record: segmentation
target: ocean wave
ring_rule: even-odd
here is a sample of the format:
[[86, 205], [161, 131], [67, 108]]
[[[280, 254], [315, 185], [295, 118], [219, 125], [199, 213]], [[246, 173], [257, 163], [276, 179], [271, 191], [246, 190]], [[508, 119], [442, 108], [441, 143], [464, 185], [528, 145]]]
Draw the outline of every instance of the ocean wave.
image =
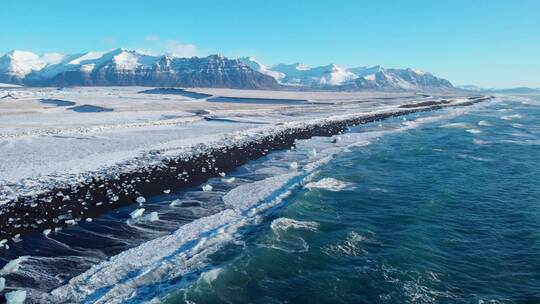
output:
[[514, 129], [515, 128], [521, 129], [526, 128], [523, 124], [516, 123], [512, 123], [511, 125]]
[[[477, 145], [481, 145], [502, 144], [507, 144], [524, 145], [526, 146], [531, 145], [535, 146], [536, 145], [540, 145], [540, 139], [517, 140], [505, 140], [487, 141], [475, 139], [474, 138], [473, 143]], [[519, 137], [514, 134], [513, 136]]]
[[478, 126], [489, 127], [489, 126], [493, 126], [494, 125], [490, 122], [485, 120], [482, 120], [478, 122]]
[[492, 159], [480, 157], [475, 156], [466, 154], [458, 154], [458, 157], [465, 159], [469, 159], [477, 161], [486, 162], [493, 162], [494, 160]]
[[477, 134], [482, 133], [482, 131], [477, 129], [466, 129], [465, 131], [472, 134]]
[[511, 115], [508, 115], [499, 117], [503, 120], [513, 120], [522, 119], [523, 117], [523, 115], [519, 114], [515, 114]]
[[361, 254], [367, 254], [367, 252], [360, 247], [360, 243], [368, 241], [368, 238], [354, 231], [350, 231], [346, 236], [345, 240], [338, 242], [337, 244], [329, 245], [323, 248], [322, 251], [326, 254], [333, 257], [344, 256], [357, 256]]
[[336, 178], [324, 178], [316, 182], [311, 182], [305, 185], [304, 188], [309, 189], [322, 189], [330, 191], [337, 192], [353, 188], [353, 184], [335, 179]]
[[450, 123], [441, 125], [440, 128], [453, 128], [468, 129], [473, 127], [470, 123], [460, 122], [456, 123]]
[[299, 237], [296, 237], [285, 240], [280, 240], [272, 242], [263, 242], [256, 244], [260, 247], [276, 250], [288, 253], [303, 253], [308, 252], [310, 248], [307, 242], [303, 238]]
[[441, 291], [420, 283], [420, 280], [410, 281], [404, 282], [403, 286], [403, 290], [405, 295], [410, 301], [410, 303], [438, 303], [442, 299], [455, 299], [457, 295], [455, 295], [449, 291]]
[[319, 225], [317, 222], [309, 221], [301, 221], [283, 217], [273, 220], [270, 226], [274, 232], [286, 231], [290, 229], [301, 229], [313, 231], [317, 230]]
[[301, 231], [308, 231], [312, 232], [317, 231], [319, 224], [312, 221], [301, 221], [282, 217], [272, 221], [270, 227], [273, 233], [267, 237], [258, 242], [256, 246], [282, 251], [288, 253], [300, 253], [307, 252], [310, 248], [306, 240], [298, 233]]
[[204, 281], [205, 283], [210, 284], [217, 279], [220, 274], [222, 270], [222, 268], [215, 268], [210, 270], [209, 270], [201, 274], [200, 280]]

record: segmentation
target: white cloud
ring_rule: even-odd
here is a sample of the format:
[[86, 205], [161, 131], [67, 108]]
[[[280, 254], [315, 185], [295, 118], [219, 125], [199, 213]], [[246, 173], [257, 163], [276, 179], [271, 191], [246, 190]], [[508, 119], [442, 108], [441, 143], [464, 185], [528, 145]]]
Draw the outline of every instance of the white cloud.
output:
[[179, 57], [192, 57], [197, 55], [198, 51], [195, 45], [191, 44], [187, 44], [181, 43], [175, 40], [170, 39], [166, 40], [162, 40], [159, 36], [150, 35], [145, 37], [144, 39], [147, 43], [149, 47], [147, 52], [152, 53], [161, 53], [170, 54]]

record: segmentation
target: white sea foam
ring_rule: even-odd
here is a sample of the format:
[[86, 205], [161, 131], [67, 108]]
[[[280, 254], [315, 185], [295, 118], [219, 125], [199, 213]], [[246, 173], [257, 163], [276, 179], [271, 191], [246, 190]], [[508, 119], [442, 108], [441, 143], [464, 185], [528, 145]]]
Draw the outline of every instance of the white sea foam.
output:
[[286, 231], [290, 229], [301, 229], [313, 231], [316, 231], [319, 225], [318, 223], [311, 221], [301, 221], [288, 218], [282, 218], [284, 217], [273, 220], [270, 227], [275, 232]]
[[517, 123], [513, 123], [510, 125], [514, 128], [522, 129], [526, 127], [522, 124]]
[[500, 118], [504, 120], [515, 120], [523, 118], [523, 116], [519, 114], [512, 114], [514, 115], [501, 116]]
[[486, 145], [490, 144], [490, 142], [478, 139], [473, 139], [473, 143], [477, 145]]
[[472, 134], [477, 134], [482, 133], [482, 131], [477, 129], [466, 129], [465, 131]]
[[311, 182], [305, 185], [304, 187], [308, 189], [322, 189], [335, 192], [342, 191], [347, 189], [351, 189], [353, 186], [353, 184], [335, 179], [336, 178], [324, 178], [316, 182]]
[[336, 244], [329, 245], [323, 248], [323, 252], [330, 256], [357, 256], [362, 253], [366, 253], [360, 247], [360, 243], [365, 242], [368, 240], [367, 238], [354, 231], [349, 232], [344, 240], [340, 241]]
[[460, 128], [464, 129], [471, 128], [472, 126], [471, 124], [463, 122], [459, 122], [457, 123], [452, 123], [444, 124], [439, 127], [444, 128]]
[[466, 154], [458, 154], [458, 157], [466, 159], [469, 159], [484, 162], [492, 162], [493, 160], [491, 159], [480, 157], [475, 156]]
[[217, 279], [220, 274], [222, 270], [221, 268], [215, 268], [205, 272], [201, 275], [201, 279], [208, 284], [210, 284]]
[[493, 125], [492, 124], [492, 123], [486, 120], [482, 120], [478, 122], [478, 126], [488, 127]]

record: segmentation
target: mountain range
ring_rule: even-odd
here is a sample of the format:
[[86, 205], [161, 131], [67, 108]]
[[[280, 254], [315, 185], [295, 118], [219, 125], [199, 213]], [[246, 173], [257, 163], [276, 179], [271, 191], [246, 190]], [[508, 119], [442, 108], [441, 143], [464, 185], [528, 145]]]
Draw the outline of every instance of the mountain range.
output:
[[231, 59], [218, 55], [186, 58], [167, 55], [157, 56], [134, 50], [120, 48], [106, 52], [90, 52], [70, 55], [54, 54], [39, 55], [24, 51], [11, 51], [0, 57], [0, 83], [7, 83], [31, 86], [156, 86], [201, 87], [219, 87], [249, 89], [302, 89], [306, 88], [325, 90], [353, 90], [424, 91], [428, 90], [446, 91], [455, 89], [449, 81], [435, 76], [430, 73], [411, 69], [387, 69], [380, 66], [368, 67], [346, 68], [333, 64], [316, 67], [309, 67], [303, 64], [280, 64], [269, 67], [250, 57]]
[[463, 90], [481, 93], [491, 93], [512, 94], [540, 94], [540, 88], [521, 87], [509, 88], [484, 88], [473, 85], [461, 85], [456, 87]]

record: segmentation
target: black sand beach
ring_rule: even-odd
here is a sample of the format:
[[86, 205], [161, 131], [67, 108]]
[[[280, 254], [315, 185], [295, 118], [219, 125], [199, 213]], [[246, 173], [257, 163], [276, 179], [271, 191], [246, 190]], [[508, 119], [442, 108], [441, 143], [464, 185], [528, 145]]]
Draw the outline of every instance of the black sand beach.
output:
[[34, 197], [21, 197], [2, 206], [0, 214], [0, 239], [16, 239], [30, 233], [74, 224], [78, 221], [96, 217], [110, 210], [136, 203], [137, 198], [158, 195], [167, 190], [175, 191], [188, 187], [200, 184], [222, 172], [227, 172], [247, 162], [265, 155], [272, 151], [291, 148], [297, 139], [306, 139], [316, 136], [330, 136], [343, 133], [348, 127], [412, 113], [430, 111], [452, 106], [464, 106], [488, 100], [493, 97], [476, 96], [469, 97], [469, 101], [454, 105], [442, 102], [434, 104], [413, 104], [402, 106], [403, 110], [388, 114], [367, 115], [340, 121], [332, 121], [300, 128], [292, 128], [241, 144], [218, 149], [209, 147], [202, 152], [187, 159], [171, 159], [145, 169], [139, 169], [107, 179], [94, 179], [83, 182], [76, 188], [58, 188]]

